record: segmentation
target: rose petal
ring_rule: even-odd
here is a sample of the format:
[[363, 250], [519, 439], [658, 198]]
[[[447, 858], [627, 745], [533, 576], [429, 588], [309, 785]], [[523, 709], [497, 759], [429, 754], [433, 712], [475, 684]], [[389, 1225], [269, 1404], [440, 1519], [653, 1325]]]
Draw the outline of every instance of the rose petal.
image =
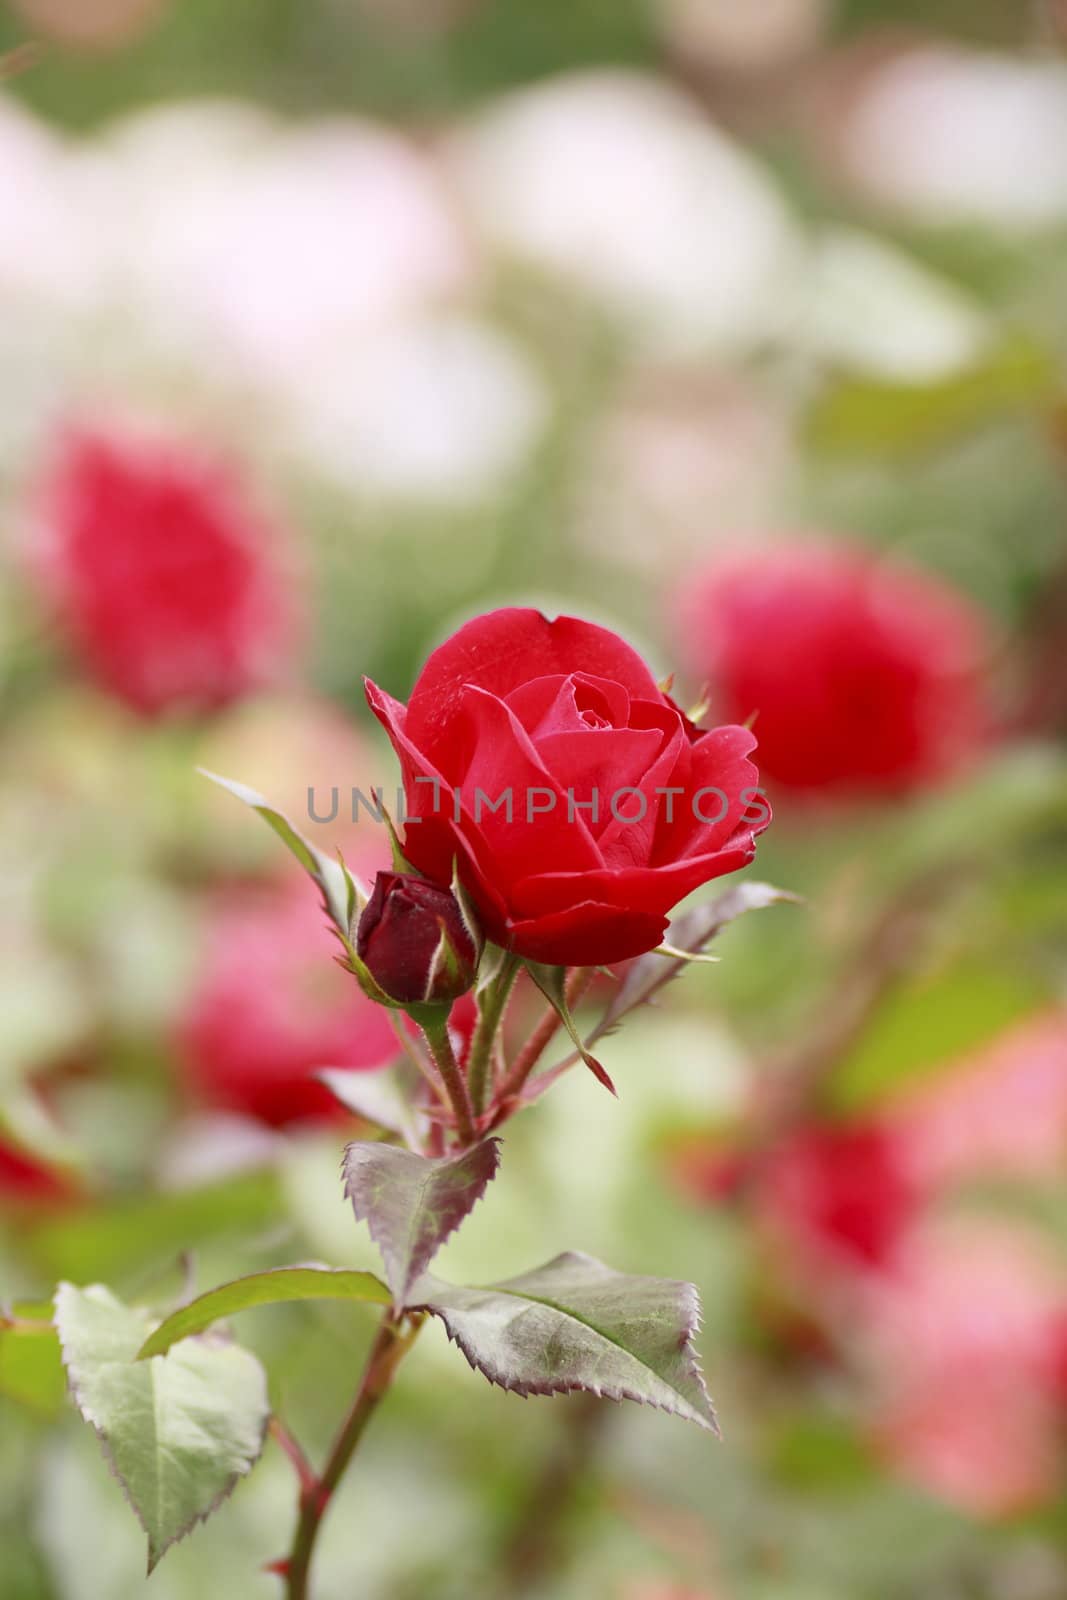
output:
[[515, 911], [526, 920], [555, 914], [580, 896], [593, 897], [601, 906], [614, 906], [616, 917], [622, 910], [659, 917], [665, 916], [680, 900], [709, 881], [750, 864], [756, 846], [750, 832], [740, 830], [730, 847], [659, 868], [631, 868], [580, 873], [558, 872], [535, 874], [516, 884], [510, 895]]
[[[597, 842], [606, 865], [612, 868], [640, 867], [649, 864], [661, 812], [669, 798], [656, 792], [671, 785], [685, 787], [690, 776], [689, 745], [680, 716], [662, 699], [656, 702], [640, 701], [631, 704], [631, 727], [659, 730], [661, 741], [660, 753], [646, 771], [630, 785], [618, 782], [616, 790], [631, 786], [639, 789], [644, 801], [644, 814], [638, 815], [640, 808], [636, 797], [616, 795], [616, 807], [619, 815], [610, 817]], [[673, 797], [673, 804], [686, 804], [683, 795]]]
[[[562, 870], [591, 870], [604, 865], [594, 842], [579, 816], [569, 817], [567, 798], [553, 776], [547, 771], [524, 729], [507, 706], [493, 694], [469, 685], [461, 697], [462, 712], [473, 747], [462, 789], [465, 808], [475, 819], [492, 859], [494, 872], [508, 878], [534, 861], [550, 861]], [[509, 794], [511, 798], [511, 817], [505, 804], [495, 811], [489, 808]]]
[[513, 951], [530, 959], [553, 965], [607, 965], [634, 957], [653, 949], [661, 942], [667, 926], [665, 917], [636, 911], [621, 918], [618, 906], [600, 904], [590, 900], [583, 900], [553, 914], [510, 923], [506, 940]]
[[591, 710], [601, 724], [623, 729], [629, 725], [630, 697], [622, 685], [581, 673], [533, 679], [506, 696], [506, 702], [534, 740], [552, 733], [586, 731], [597, 725], [582, 714]]
[[471, 684], [504, 698], [531, 679], [582, 672], [619, 683], [635, 698], [655, 699], [659, 691], [646, 665], [632, 648], [610, 630], [567, 616], [550, 621], [534, 609], [507, 608], [473, 619], [431, 654], [415, 685], [408, 707], [408, 736], [431, 760], [439, 760], [438, 750], [452, 737], [447, 726], [458, 710], [464, 685]]
[[685, 794], [676, 798], [672, 823], [663, 813], [650, 857], [654, 866], [667, 865], [725, 847], [739, 827], [745, 826], [753, 838], [767, 828], [771, 815], [764, 799], [765, 817], [756, 817], [759, 770], [748, 757], [758, 742], [751, 731], [738, 725], [727, 725], [711, 730], [689, 748], [690, 764]]
[[406, 708], [366, 678], [365, 689], [368, 704], [385, 729], [400, 761], [407, 803], [404, 850], [409, 862], [429, 878], [445, 887], [451, 883], [453, 862], [459, 860], [461, 880], [476, 902], [487, 933], [497, 939], [506, 919], [506, 907], [493, 886], [491, 860], [486, 843], [473, 819], [461, 812], [461, 826], [455, 825], [453, 792], [440, 773], [427, 761], [406, 735]]
[[[560, 733], [537, 739], [534, 746], [544, 765], [569, 798], [573, 794], [575, 814], [582, 819], [594, 838], [617, 824], [611, 807], [616, 803], [621, 814], [636, 810], [638, 802], [627, 790], [639, 786], [656, 759], [662, 743], [662, 735], [654, 730], [614, 729], [595, 730], [588, 728], [579, 733]], [[584, 808], [589, 804], [595, 804], [595, 812]]]

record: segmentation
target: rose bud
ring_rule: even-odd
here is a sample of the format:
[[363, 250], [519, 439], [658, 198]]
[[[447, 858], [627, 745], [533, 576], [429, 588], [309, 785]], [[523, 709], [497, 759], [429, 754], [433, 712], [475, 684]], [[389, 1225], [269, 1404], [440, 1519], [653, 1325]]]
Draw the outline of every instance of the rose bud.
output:
[[402, 1006], [450, 1003], [471, 988], [476, 975], [483, 943], [481, 934], [452, 893], [413, 875], [379, 871], [369, 900], [359, 920], [355, 951], [376, 984], [388, 999]]

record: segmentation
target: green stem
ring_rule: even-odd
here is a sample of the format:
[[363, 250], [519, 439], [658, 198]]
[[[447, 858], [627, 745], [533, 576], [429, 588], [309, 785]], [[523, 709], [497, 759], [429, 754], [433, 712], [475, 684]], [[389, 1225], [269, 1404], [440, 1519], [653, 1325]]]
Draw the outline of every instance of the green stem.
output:
[[448, 1008], [434, 1008], [440, 1015], [419, 1015], [417, 1019], [426, 1039], [454, 1113], [457, 1133], [460, 1144], [465, 1147], [474, 1143], [476, 1138], [472, 1105], [467, 1083], [456, 1060], [449, 1035], [447, 1022]]
[[486, 990], [479, 1007], [479, 1014], [469, 1053], [468, 1078], [474, 1115], [482, 1115], [488, 1102], [490, 1081], [490, 1069], [493, 1045], [519, 968], [519, 958], [509, 954], [505, 958], [498, 973]]
[[322, 1475], [302, 1491], [299, 1517], [290, 1556], [284, 1566], [287, 1600], [307, 1600], [311, 1560], [322, 1519], [332, 1496], [356, 1450], [371, 1417], [387, 1391], [397, 1368], [412, 1343], [420, 1324], [415, 1324], [409, 1334], [402, 1334], [394, 1312], [390, 1308], [384, 1315], [369, 1354], [354, 1402], [337, 1436]]

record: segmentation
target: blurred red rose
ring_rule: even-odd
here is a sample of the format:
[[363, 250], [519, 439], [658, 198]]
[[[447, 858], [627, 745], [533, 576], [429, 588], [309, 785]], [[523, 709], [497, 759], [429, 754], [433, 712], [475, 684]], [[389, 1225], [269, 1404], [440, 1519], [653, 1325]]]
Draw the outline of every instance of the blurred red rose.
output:
[[318, 1068], [374, 1069], [394, 1060], [400, 1051], [386, 1009], [366, 999], [355, 980], [332, 960], [340, 948], [327, 928], [323, 911], [303, 879], [267, 890], [237, 894], [215, 906], [206, 931], [201, 972], [178, 1029], [177, 1044], [184, 1075], [195, 1096], [209, 1104], [245, 1113], [273, 1126], [344, 1114], [330, 1093], [311, 1075]]
[[0, 1205], [12, 1207], [54, 1205], [72, 1199], [77, 1192], [76, 1187], [69, 1177], [5, 1141], [0, 1139]]
[[688, 583], [678, 610], [688, 667], [710, 686], [715, 715], [756, 721], [762, 773], [786, 788], [814, 793], [902, 791], [946, 777], [974, 756], [988, 726], [982, 667], [988, 651], [987, 624], [971, 602], [934, 576], [890, 563], [854, 549], [809, 542], [725, 558]]
[[141, 713], [208, 710], [279, 678], [295, 648], [296, 620], [275, 530], [262, 517], [231, 470], [176, 441], [151, 441], [135, 434], [87, 429], [66, 433], [43, 480], [27, 561], [74, 654], [92, 678]]
[[764, 1157], [758, 1170], [756, 1205], [762, 1221], [787, 1261], [801, 1267], [820, 1266], [881, 1271], [891, 1267], [905, 1232], [918, 1212], [923, 1196], [911, 1173], [905, 1142], [877, 1123], [802, 1128], [790, 1135]]
[[368, 701], [389, 734], [400, 760], [407, 798], [406, 854], [415, 867], [440, 885], [450, 884], [454, 859], [490, 939], [538, 962], [589, 965], [615, 962], [655, 948], [664, 935], [668, 911], [684, 896], [709, 880], [748, 864], [770, 812], [756, 794], [758, 775], [748, 757], [756, 741], [743, 727], [695, 728], [658, 686], [640, 657], [610, 630], [565, 616], [551, 622], [533, 609], [505, 609], [472, 620], [430, 656], [405, 707], [368, 682]]

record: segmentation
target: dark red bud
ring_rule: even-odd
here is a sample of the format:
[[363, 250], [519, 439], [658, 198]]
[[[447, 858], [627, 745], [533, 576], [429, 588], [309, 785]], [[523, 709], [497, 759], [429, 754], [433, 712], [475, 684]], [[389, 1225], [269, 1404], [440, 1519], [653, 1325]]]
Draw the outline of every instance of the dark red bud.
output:
[[373, 891], [358, 923], [355, 951], [381, 990], [391, 999], [403, 1005], [451, 1002], [467, 991], [474, 983], [482, 947], [481, 936], [451, 892], [412, 875], [384, 871], [377, 873]]

